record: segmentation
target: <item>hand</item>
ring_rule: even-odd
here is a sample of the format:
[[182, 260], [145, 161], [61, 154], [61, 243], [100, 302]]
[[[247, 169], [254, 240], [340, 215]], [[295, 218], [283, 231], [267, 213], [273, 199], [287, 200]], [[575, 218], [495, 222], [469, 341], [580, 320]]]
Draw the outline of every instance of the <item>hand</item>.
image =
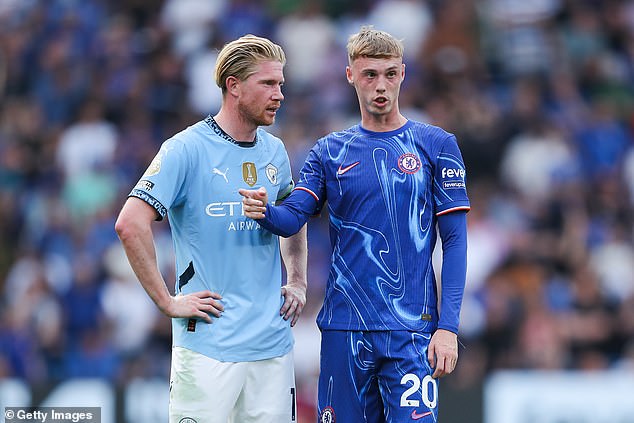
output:
[[282, 287], [282, 294], [285, 299], [279, 314], [284, 316], [284, 320], [287, 320], [292, 317], [291, 322], [291, 328], [295, 325], [306, 303], [306, 284], [292, 283], [288, 283]]
[[220, 294], [209, 291], [200, 291], [184, 295], [179, 294], [173, 297], [165, 312], [168, 317], [195, 318], [199, 318], [209, 323], [213, 323], [208, 313], [216, 317], [220, 317], [225, 308], [218, 300], [223, 299]]
[[266, 205], [268, 202], [268, 195], [265, 187], [261, 187], [257, 190], [253, 190], [239, 189], [238, 192], [244, 197], [242, 201], [245, 216], [254, 219], [262, 219], [266, 210]]
[[428, 349], [428, 357], [431, 367], [435, 369], [432, 375], [433, 378], [437, 378], [445, 376], [453, 372], [457, 363], [458, 355], [458, 348], [457, 335], [450, 331], [442, 329], [438, 329], [432, 336]]

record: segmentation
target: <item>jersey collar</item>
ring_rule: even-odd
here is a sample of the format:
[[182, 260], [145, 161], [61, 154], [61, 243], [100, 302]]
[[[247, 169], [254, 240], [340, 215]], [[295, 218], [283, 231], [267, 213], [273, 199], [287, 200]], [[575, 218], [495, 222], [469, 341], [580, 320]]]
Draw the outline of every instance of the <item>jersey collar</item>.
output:
[[255, 146], [258, 141], [258, 137], [257, 133], [254, 141], [248, 142], [250, 141], [237, 141], [223, 130], [217, 123], [214, 118], [209, 114], [205, 119], [205, 121], [209, 126], [217, 135], [226, 140], [241, 147], [250, 148]]

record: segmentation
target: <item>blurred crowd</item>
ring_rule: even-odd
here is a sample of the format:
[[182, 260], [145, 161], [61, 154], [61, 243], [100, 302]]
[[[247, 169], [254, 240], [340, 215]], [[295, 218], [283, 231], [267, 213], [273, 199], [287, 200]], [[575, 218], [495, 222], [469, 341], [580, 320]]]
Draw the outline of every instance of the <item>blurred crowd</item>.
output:
[[[468, 218], [469, 255], [467, 285], [461, 321], [459, 368], [445, 383], [463, 386], [479, 384], [495, 369], [634, 369], [634, 0], [57, 0], [1, 0], [0, 5], [0, 377], [16, 377], [37, 386], [76, 377], [101, 377], [119, 385], [136, 377], [168, 377], [171, 331], [168, 319], [159, 314], [131, 272], [112, 226], [124, 200], [165, 139], [220, 108], [221, 95], [212, 78], [215, 56], [224, 43], [248, 32], [268, 37], [283, 46], [287, 54], [285, 100], [272, 131], [284, 139], [296, 175], [316, 138], [359, 121], [355, 92], [345, 83], [346, 37], [368, 23], [404, 39], [406, 78], [401, 94], [401, 110], [407, 117], [436, 124], [456, 135], [467, 167], [467, 186], [472, 205]], [[300, 404], [310, 408], [314, 400], [319, 338], [313, 319], [320, 305], [330, 257], [327, 218], [309, 222], [309, 303], [296, 331]], [[172, 245], [167, 223], [161, 222], [156, 240], [162, 272], [173, 283]]]

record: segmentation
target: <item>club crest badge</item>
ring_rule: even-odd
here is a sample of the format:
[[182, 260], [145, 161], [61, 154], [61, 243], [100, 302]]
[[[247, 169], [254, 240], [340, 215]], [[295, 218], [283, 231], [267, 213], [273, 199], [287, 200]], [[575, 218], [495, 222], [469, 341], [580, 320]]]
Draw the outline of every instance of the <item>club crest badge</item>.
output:
[[336, 420], [335, 417], [334, 409], [332, 407], [328, 406], [321, 411], [319, 418], [319, 422], [322, 423], [335, 423]]
[[242, 162], [242, 171], [243, 179], [250, 187], [254, 186], [257, 182], [258, 177], [257, 176], [257, 172], [255, 164], [252, 162]]
[[271, 164], [268, 164], [265, 169], [265, 173], [267, 178], [271, 184], [276, 185], [278, 184], [278, 177], [277, 179], [278, 173], [278, 168]]
[[421, 166], [421, 160], [415, 155], [411, 153], [405, 153], [399, 157], [398, 162], [398, 166], [400, 170], [408, 174], [413, 174], [420, 170]]

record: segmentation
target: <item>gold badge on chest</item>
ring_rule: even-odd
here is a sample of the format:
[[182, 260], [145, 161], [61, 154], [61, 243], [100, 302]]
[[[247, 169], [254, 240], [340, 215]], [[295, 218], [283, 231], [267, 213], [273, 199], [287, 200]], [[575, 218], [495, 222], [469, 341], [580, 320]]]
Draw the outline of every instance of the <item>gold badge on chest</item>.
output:
[[254, 186], [257, 182], [258, 177], [257, 176], [257, 172], [255, 164], [251, 162], [242, 162], [242, 170], [243, 180], [250, 186]]

